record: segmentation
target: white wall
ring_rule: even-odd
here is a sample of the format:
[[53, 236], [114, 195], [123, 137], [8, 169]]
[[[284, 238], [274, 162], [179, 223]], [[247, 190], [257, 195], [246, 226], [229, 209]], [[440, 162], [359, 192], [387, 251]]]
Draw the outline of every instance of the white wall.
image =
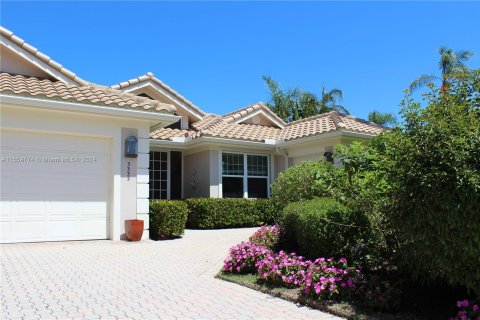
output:
[[[148, 139], [149, 122], [144, 120], [134, 120], [109, 116], [93, 115], [71, 112], [44, 110], [39, 107], [26, 107], [7, 105], [3, 103], [1, 107], [1, 116], [0, 123], [2, 128], [7, 129], [36, 132], [68, 134], [86, 136], [106, 138], [110, 139], [112, 143], [111, 176], [111, 200], [109, 204], [110, 226], [109, 239], [119, 240], [124, 232], [124, 219], [121, 214], [126, 213], [125, 217], [135, 217], [135, 212], [132, 212], [132, 203], [136, 203], [137, 218], [144, 219], [146, 227], [148, 229], [148, 160], [149, 144], [144, 142]], [[137, 160], [137, 172], [140, 173], [135, 192], [122, 195], [121, 190], [121, 178], [127, 168], [122, 166], [122, 147], [124, 143], [122, 139], [122, 128], [129, 128], [137, 131], [139, 136], [139, 156]], [[148, 237], [148, 231], [143, 235]]]

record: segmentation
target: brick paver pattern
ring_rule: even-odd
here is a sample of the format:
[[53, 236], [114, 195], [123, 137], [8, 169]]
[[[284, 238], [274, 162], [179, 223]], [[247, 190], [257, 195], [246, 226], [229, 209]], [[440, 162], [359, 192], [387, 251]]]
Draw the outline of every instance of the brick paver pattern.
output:
[[1, 276], [1, 319], [214, 319], [341, 319], [331, 315], [264, 294], [241, 286], [213, 278], [221, 267], [229, 247], [247, 238], [256, 229], [205, 230], [187, 230], [184, 238], [167, 241], [145, 241], [134, 243], [119, 241], [80, 241], [0, 245]]

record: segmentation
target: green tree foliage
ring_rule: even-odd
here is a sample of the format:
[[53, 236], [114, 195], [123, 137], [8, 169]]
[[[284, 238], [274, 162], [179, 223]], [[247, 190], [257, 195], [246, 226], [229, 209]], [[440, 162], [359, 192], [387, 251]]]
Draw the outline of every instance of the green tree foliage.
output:
[[393, 126], [397, 124], [396, 116], [391, 113], [383, 113], [375, 110], [371, 112], [370, 112], [368, 116], [368, 120], [371, 122], [381, 125], [388, 126]]
[[348, 109], [337, 103], [343, 99], [343, 95], [342, 91], [338, 89], [334, 89], [327, 91], [325, 87], [322, 87], [322, 92], [320, 98], [311, 92], [305, 91], [297, 87], [293, 89], [282, 89], [278, 83], [268, 76], [264, 76], [262, 77], [270, 91], [270, 100], [266, 105], [281, 118], [288, 122], [305, 118], [335, 110], [344, 113], [348, 114]]
[[449, 86], [438, 89], [431, 85], [431, 92], [425, 95], [427, 105], [424, 109], [408, 93], [402, 103], [404, 124], [401, 129], [395, 130], [386, 136], [383, 152], [385, 156], [391, 163], [383, 169], [388, 182], [392, 185], [391, 210], [386, 211], [393, 223], [401, 243], [400, 255], [404, 264], [416, 275], [429, 279], [441, 278], [452, 284], [459, 284], [480, 291], [480, 72], [476, 71], [470, 76], [449, 78]]
[[425, 86], [437, 80], [442, 80], [442, 86], [448, 86], [449, 81], [449, 77], [463, 74], [467, 74], [472, 71], [467, 67], [465, 63], [475, 54], [471, 51], [463, 50], [457, 51], [444, 47], [440, 47], [438, 52], [440, 56], [439, 68], [441, 72], [441, 77], [431, 74], [424, 74], [419, 77], [413, 81], [410, 85], [410, 90], [413, 91]]

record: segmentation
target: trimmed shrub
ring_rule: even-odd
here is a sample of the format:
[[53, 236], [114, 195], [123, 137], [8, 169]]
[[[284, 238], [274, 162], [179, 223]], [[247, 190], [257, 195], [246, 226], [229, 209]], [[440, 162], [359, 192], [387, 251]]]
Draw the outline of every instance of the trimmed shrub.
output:
[[284, 232], [289, 242], [296, 242], [292, 245], [299, 248], [300, 253], [312, 259], [326, 256], [347, 257], [350, 259], [356, 257], [356, 248], [371, 242], [371, 230], [368, 218], [360, 211], [348, 207], [331, 198], [316, 198], [314, 199], [301, 201], [289, 204], [284, 210], [283, 216], [280, 222], [281, 227]]
[[282, 209], [292, 202], [311, 199], [315, 197], [341, 197], [339, 186], [346, 184], [347, 180], [346, 175], [342, 169], [335, 166], [328, 162], [321, 161], [315, 162], [306, 161], [292, 167], [280, 173], [276, 180], [272, 185], [272, 200], [278, 208]]
[[188, 214], [188, 207], [183, 201], [167, 200], [152, 200], [150, 203], [150, 238], [157, 240], [169, 239], [179, 237], [184, 234], [184, 232]]
[[274, 210], [269, 199], [242, 199], [224, 198], [220, 199], [214, 198], [194, 198], [185, 200], [189, 210], [187, 226], [190, 228], [207, 229], [245, 227], [252, 227], [259, 226], [273, 220]]

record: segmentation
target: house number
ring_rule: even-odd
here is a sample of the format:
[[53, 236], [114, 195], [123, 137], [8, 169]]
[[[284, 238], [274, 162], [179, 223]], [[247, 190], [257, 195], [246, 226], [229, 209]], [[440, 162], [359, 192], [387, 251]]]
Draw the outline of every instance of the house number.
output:
[[131, 166], [131, 162], [129, 161], [127, 161], [127, 181], [130, 181], [131, 172], [130, 170]]

